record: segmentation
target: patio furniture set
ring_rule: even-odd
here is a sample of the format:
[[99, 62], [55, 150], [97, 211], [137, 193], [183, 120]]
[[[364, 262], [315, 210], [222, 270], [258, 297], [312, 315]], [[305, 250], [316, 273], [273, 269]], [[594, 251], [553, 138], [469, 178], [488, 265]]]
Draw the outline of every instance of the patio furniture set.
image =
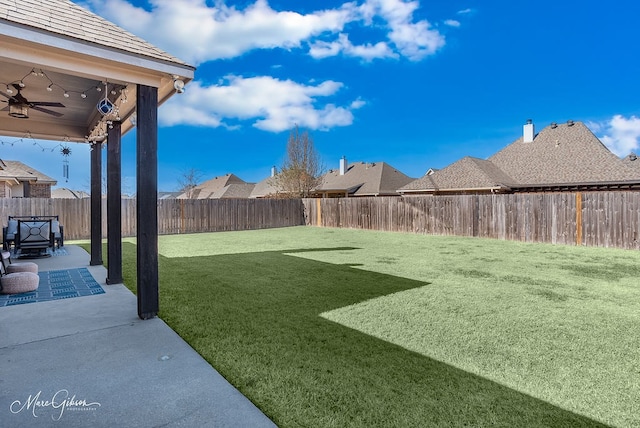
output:
[[49, 249], [61, 248], [64, 244], [63, 226], [59, 222], [58, 216], [9, 216], [8, 225], [3, 228], [3, 248], [1, 253], [0, 274], [0, 294], [15, 294], [35, 291], [39, 284], [38, 267], [36, 263], [30, 262], [12, 262], [11, 257], [12, 252], [19, 257], [50, 257]]

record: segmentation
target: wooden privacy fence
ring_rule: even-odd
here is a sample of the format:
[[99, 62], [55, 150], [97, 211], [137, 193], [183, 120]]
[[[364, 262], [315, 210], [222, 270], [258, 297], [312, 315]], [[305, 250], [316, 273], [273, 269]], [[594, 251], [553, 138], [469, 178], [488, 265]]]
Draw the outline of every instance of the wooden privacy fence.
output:
[[390, 197], [311, 199], [304, 199], [306, 224], [310, 225], [447, 235], [482, 237], [521, 241], [640, 249], [640, 192], [586, 192], [580, 193], [520, 194]]
[[[192, 200], [171, 199], [158, 201], [158, 234], [170, 234], [258, 229], [304, 225], [303, 205], [300, 199], [208, 199]], [[58, 215], [64, 228], [65, 239], [90, 239], [90, 199], [0, 198], [0, 217], [3, 226], [7, 225], [9, 215]], [[123, 236], [136, 236], [136, 199], [123, 199], [121, 207], [122, 211], [121, 219]], [[102, 202], [102, 233], [106, 238], [106, 200]]]
[[[172, 234], [256, 229], [304, 225], [312, 225], [445, 235], [470, 236], [533, 242], [640, 249], [640, 192], [586, 192], [580, 193], [480, 195], [312, 199], [246, 199], [158, 200], [158, 230], [160, 234]], [[5, 227], [8, 215], [58, 215], [63, 225], [66, 239], [88, 239], [90, 235], [90, 199], [60, 199], [0, 198], [0, 217]], [[122, 236], [136, 236], [136, 199], [122, 199]], [[103, 236], [106, 236], [106, 201], [103, 201]]]

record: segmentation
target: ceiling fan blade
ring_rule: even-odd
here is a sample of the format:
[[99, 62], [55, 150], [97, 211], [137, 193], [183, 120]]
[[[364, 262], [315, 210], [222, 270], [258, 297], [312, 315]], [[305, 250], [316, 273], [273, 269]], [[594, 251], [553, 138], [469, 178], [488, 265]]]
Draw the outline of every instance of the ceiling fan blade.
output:
[[50, 110], [40, 107], [36, 106], [32, 106], [31, 109], [45, 113], [52, 115], [56, 117], [60, 117], [64, 115], [63, 114]]
[[66, 107], [62, 104], [58, 102], [33, 102], [29, 101], [30, 108], [31, 107], [40, 106], [53, 107], [57, 107], [64, 108]]
[[[18, 101], [11, 95], [7, 94], [3, 92], [0, 92], [0, 96], [1, 95], [11, 100], [13, 100]], [[2, 101], [4, 101], [3, 99]]]

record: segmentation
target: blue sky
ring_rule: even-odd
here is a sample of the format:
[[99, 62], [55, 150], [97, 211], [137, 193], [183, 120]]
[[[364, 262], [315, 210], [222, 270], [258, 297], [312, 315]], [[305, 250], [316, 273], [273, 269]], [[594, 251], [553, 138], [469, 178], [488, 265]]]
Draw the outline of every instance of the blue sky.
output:
[[[640, 3], [630, 0], [610, 2], [566, 0], [562, 1], [462, 0], [439, 1], [373, 0], [306, 2], [285, 0], [259, 1], [149, 0], [76, 0], [80, 4], [196, 67], [195, 80], [160, 108], [159, 153], [159, 190], [177, 190], [179, 177], [192, 167], [200, 171], [204, 180], [230, 172], [252, 183], [269, 176], [271, 166], [283, 163], [288, 133], [295, 124], [309, 131], [326, 168], [336, 168], [342, 155], [350, 161], [387, 162], [411, 177], [420, 177], [430, 168], [441, 168], [466, 155], [486, 158], [520, 137], [525, 121], [531, 117], [539, 130], [551, 122], [584, 121], [619, 157], [638, 150], [640, 134], [640, 33], [637, 29]], [[1, 137], [0, 158], [28, 160], [32, 166], [59, 180], [59, 186], [88, 190], [89, 152], [85, 145], [71, 144], [69, 183], [62, 178], [62, 160], [57, 143]], [[123, 137], [123, 187], [126, 192], [135, 192], [135, 132]]]

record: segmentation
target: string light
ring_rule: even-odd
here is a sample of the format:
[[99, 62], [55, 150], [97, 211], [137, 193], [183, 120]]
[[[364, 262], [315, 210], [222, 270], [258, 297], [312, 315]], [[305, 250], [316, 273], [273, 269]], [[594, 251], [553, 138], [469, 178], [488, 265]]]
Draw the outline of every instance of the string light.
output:
[[[59, 84], [56, 83], [41, 69], [32, 68], [32, 70], [21, 78], [7, 83], [0, 81], [0, 85], [6, 85], [6, 93], [10, 95], [14, 94], [15, 90], [12, 86], [16, 85], [22, 88], [26, 87], [25, 79], [29, 77], [38, 78], [45, 78], [50, 82], [46, 88], [47, 92], [53, 92], [56, 87], [61, 90], [65, 98], [69, 98], [76, 93], [80, 98], [85, 99], [88, 97], [87, 92], [94, 89], [98, 92], [102, 91], [101, 86], [104, 82], [99, 82], [83, 90], [78, 91], [65, 88]], [[111, 91], [112, 95], [116, 93], [116, 87], [113, 87]]]
[[[114, 121], [121, 121], [120, 107], [128, 101], [127, 85], [111, 84], [107, 81], [100, 81], [83, 90], [74, 90], [64, 87], [53, 81], [47, 73], [41, 69], [33, 68], [21, 78], [8, 82], [0, 82], [0, 85], [6, 86], [6, 93], [10, 95], [14, 94], [17, 88], [23, 88], [28, 86], [29, 81], [25, 79], [40, 78], [45, 78], [48, 82], [46, 89], [47, 92], [54, 92], [54, 90], [61, 90], [63, 98], [70, 98], [76, 95], [83, 100], [89, 98], [89, 91], [94, 90], [99, 93], [103, 92], [102, 86], [104, 86], [104, 97], [98, 102], [98, 109], [103, 117], [86, 138], [89, 141], [93, 141], [100, 142], [106, 140], [108, 128], [112, 126]], [[39, 143], [33, 140], [35, 144], [45, 151], [50, 150]], [[0, 140], [1, 145], [9, 144], [13, 145], [15, 141], [6, 141]], [[114, 96], [118, 95], [113, 102], [110, 100], [108, 95]], [[106, 107], [100, 108], [101, 103]], [[59, 146], [55, 146], [52, 151]]]
[[[36, 147], [43, 152], [49, 151], [52, 152], [63, 146], [59, 143], [52, 147], [48, 147], [37, 140], [28, 132], [22, 137], [10, 140], [0, 139], [0, 145], [5, 146], [14, 146], [16, 143], [20, 145], [21, 144], [31, 143], [31, 145]], [[67, 142], [69, 137], [65, 137]]]

